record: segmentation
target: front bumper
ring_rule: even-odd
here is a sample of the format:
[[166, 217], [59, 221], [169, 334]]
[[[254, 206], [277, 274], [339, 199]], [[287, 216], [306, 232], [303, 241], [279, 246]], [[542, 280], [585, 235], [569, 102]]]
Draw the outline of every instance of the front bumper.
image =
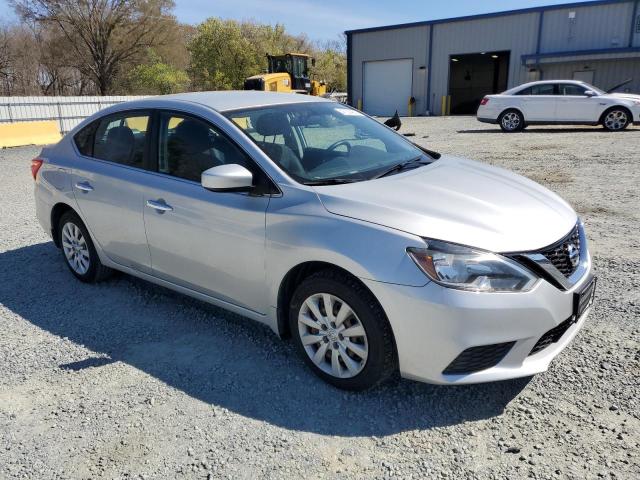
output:
[[[423, 287], [413, 287], [363, 280], [379, 300], [386, 312], [393, 330], [397, 346], [401, 375], [406, 378], [437, 384], [462, 384], [495, 381], [528, 376], [545, 371], [551, 362], [572, 340], [585, 322], [589, 309], [567, 329], [557, 341], [532, 354], [532, 350], [543, 335], [573, 316], [574, 293], [581, 290], [592, 278], [590, 262], [589, 267], [582, 278], [569, 291], [563, 291], [542, 279], [531, 291], [522, 293], [478, 293], [446, 288], [431, 282]], [[506, 354], [495, 366], [468, 374], [444, 374], [445, 369], [464, 351], [472, 347], [513, 343]]]

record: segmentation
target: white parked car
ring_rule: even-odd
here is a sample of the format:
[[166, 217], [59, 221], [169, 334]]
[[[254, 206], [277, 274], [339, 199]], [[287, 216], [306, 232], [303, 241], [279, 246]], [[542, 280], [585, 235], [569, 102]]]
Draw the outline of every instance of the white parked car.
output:
[[98, 282], [113, 268], [220, 306], [268, 325], [281, 336], [292, 336], [302, 357], [319, 376], [338, 387], [357, 390], [373, 386], [398, 370], [403, 377], [444, 384], [475, 383], [526, 376], [544, 371], [584, 324], [596, 287], [583, 225], [572, 208], [558, 196], [530, 180], [498, 168], [425, 150], [355, 109], [335, 102], [304, 95], [257, 92], [203, 92], [152, 98], [113, 106], [84, 121], [54, 147], [46, 148], [32, 164], [38, 220], [54, 240], [73, 275], [83, 282]]
[[603, 125], [605, 129], [612, 131], [624, 130], [631, 123], [640, 119], [640, 95], [617, 93], [608, 93], [584, 82], [571, 80], [551, 80], [527, 83], [499, 94], [485, 96], [482, 100], [477, 113], [478, 120], [486, 123], [499, 124], [504, 132], [514, 132], [523, 130], [526, 126], [534, 124], [566, 124]]

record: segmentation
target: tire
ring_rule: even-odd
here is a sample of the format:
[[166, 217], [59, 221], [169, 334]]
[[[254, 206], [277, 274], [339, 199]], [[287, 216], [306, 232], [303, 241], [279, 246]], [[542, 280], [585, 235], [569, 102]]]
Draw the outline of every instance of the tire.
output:
[[524, 117], [520, 111], [513, 109], [504, 111], [499, 118], [499, 124], [503, 132], [510, 133], [522, 131], [525, 127]]
[[[307, 364], [320, 378], [341, 389], [359, 391], [371, 388], [385, 381], [397, 371], [397, 357], [394, 339], [387, 317], [373, 294], [354, 278], [342, 272], [328, 269], [318, 272], [305, 279], [294, 292], [289, 308], [289, 318], [291, 333], [299, 353]], [[327, 298], [333, 307], [332, 315], [327, 315]], [[309, 305], [315, 305], [315, 315]], [[350, 336], [342, 333], [350, 332]]]
[[82, 282], [93, 283], [106, 279], [112, 272], [112, 270], [102, 265], [87, 229], [83, 222], [75, 212], [70, 211], [63, 214], [60, 218], [57, 231], [59, 243], [64, 260], [72, 274]]
[[627, 109], [620, 107], [612, 107], [603, 114], [601, 123], [604, 128], [609, 131], [621, 131], [627, 128], [631, 121], [631, 114]]

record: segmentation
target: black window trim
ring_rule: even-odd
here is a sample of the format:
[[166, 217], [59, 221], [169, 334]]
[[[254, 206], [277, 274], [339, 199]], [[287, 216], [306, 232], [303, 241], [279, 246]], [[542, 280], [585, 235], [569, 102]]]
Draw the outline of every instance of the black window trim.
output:
[[[122, 110], [107, 114], [97, 118], [74, 134], [71, 142], [76, 154], [84, 159], [106, 163], [107, 164], [142, 172], [150, 172], [151, 165], [149, 151], [151, 134], [153, 133], [153, 117], [154, 111], [150, 108], [141, 108], [139, 109]], [[143, 150], [143, 168], [115, 162], [105, 159], [98, 158], [94, 156], [95, 136], [99, 123], [109, 118], [127, 116], [146, 116], [150, 117], [145, 138], [145, 144]], [[94, 129], [91, 135], [91, 141], [92, 145], [91, 156], [85, 155], [80, 151], [76, 142], [76, 136], [89, 127]]]
[[150, 164], [148, 172], [162, 177], [187, 183], [197, 185], [202, 188], [201, 183], [196, 181], [161, 172], [158, 170], [159, 164], [158, 146], [160, 139], [160, 115], [165, 114], [191, 118], [203, 122], [213, 129], [241, 151], [262, 175], [269, 185], [264, 185], [264, 191], [255, 188], [247, 192], [215, 192], [218, 193], [231, 193], [243, 195], [274, 196], [281, 196], [282, 192], [278, 185], [264, 169], [259, 164], [248, 151], [239, 144], [218, 126], [212, 121], [192, 112], [173, 107], [171, 108], [154, 108], [152, 118], [151, 137], [153, 140], [148, 148]]

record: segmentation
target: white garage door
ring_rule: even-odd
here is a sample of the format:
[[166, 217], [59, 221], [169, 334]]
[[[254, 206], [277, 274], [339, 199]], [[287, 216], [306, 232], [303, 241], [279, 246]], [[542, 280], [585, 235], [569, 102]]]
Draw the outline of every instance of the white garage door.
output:
[[408, 115], [408, 103], [412, 89], [412, 77], [413, 63], [411, 59], [403, 59], [399, 60], [371, 61], [364, 63], [364, 83], [363, 106], [364, 111], [371, 115], [392, 116], [396, 110], [402, 115]]

